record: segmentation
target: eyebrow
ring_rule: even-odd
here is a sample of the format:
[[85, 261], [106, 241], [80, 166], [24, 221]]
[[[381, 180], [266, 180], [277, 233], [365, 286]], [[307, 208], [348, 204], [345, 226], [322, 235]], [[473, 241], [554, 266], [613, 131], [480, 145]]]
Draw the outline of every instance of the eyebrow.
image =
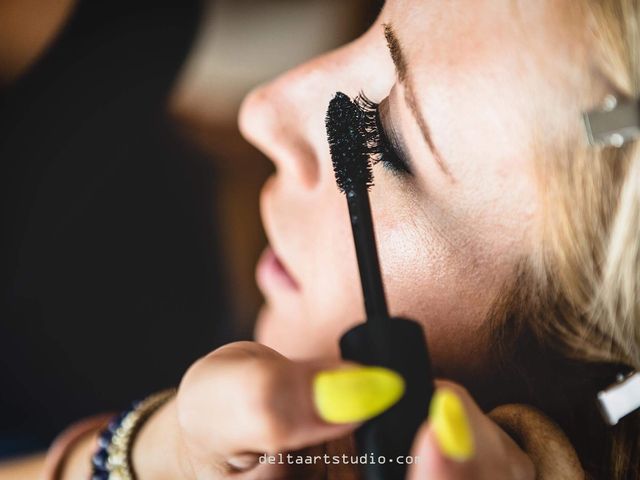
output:
[[405, 100], [412, 114], [420, 129], [422, 134], [438, 165], [445, 175], [453, 179], [453, 177], [447, 165], [443, 160], [441, 155], [433, 140], [429, 126], [421, 111], [418, 107], [412, 80], [410, 76], [406, 59], [397, 36], [395, 32], [390, 24], [384, 24], [384, 33], [393, 63], [394, 63], [398, 79], [405, 87]]

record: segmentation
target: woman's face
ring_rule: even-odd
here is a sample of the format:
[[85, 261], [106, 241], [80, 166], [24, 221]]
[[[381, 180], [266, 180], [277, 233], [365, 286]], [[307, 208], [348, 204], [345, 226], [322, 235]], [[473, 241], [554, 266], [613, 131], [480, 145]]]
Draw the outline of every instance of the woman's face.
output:
[[338, 354], [338, 339], [343, 332], [364, 319], [363, 301], [345, 199], [336, 186], [324, 126], [327, 105], [337, 90], [354, 97], [361, 91], [377, 103], [386, 99], [382, 115], [386, 132], [401, 148], [412, 173], [397, 172], [381, 162], [374, 167], [374, 185], [370, 194], [381, 265], [391, 314], [418, 320], [425, 326], [433, 360], [440, 373], [454, 378], [481, 370], [489, 347], [483, 328], [490, 306], [510, 279], [516, 263], [535, 249], [541, 206], [534, 169], [532, 126], [541, 106], [556, 98], [567, 82], [558, 80], [558, 65], [569, 65], [572, 52], [565, 5], [558, 1], [470, 0], [449, 1], [389, 0], [372, 28], [355, 42], [292, 70], [250, 94], [243, 105], [239, 122], [244, 135], [273, 161], [277, 170], [264, 186], [261, 199], [262, 217], [270, 245], [257, 266], [257, 281], [266, 299], [255, 331], [258, 340], [294, 358]]

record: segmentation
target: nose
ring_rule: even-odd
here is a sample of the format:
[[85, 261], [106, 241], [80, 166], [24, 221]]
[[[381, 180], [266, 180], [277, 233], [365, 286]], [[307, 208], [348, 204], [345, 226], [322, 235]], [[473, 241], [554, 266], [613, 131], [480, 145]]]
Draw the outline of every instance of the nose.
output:
[[319, 106], [314, 104], [314, 91], [310, 89], [303, 73], [294, 71], [252, 91], [243, 101], [239, 115], [239, 128], [244, 137], [258, 148], [275, 164], [278, 175], [291, 176], [297, 183], [307, 188], [314, 188], [320, 181], [320, 158], [322, 146], [317, 136], [317, 129], [324, 130], [322, 116], [318, 110]]
[[243, 102], [239, 116], [239, 127], [244, 137], [269, 157], [274, 163], [279, 174], [293, 176], [298, 183], [308, 188], [316, 187], [324, 180], [334, 182], [325, 130], [326, 108], [336, 91], [342, 91], [352, 97], [365, 88], [372, 99], [381, 99], [388, 93], [395, 80], [395, 72], [386, 48], [381, 25], [376, 23], [369, 31], [357, 40], [346, 46], [311, 61], [252, 91]]

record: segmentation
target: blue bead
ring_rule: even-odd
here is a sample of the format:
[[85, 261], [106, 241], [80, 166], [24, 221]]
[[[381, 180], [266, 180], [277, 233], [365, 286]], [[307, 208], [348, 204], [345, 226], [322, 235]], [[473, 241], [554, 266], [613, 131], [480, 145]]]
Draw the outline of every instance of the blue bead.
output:
[[114, 418], [108, 425], [107, 429], [110, 433], [114, 434], [120, 425], [120, 421], [118, 418]]
[[108, 425], [108, 429], [111, 433], [115, 433], [116, 431], [120, 426], [123, 420], [129, 413], [129, 411], [128, 410], [119, 414], [111, 420], [109, 424]]
[[91, 477], [91, 480], [109, 480], [109, 472], [103, 471], [101, 472], [94, 472]]
[[101, 449], [103, 449], [107, 447], [110, 443], [113, 436], [111, 431], [109, 430], [105, 430], [99, 435], [98, 440], [98, 444]]
[[105, 471], [108, 458], [108, 453], [106, 449], [100, 449], [93, 455], [92, 460], [92, 464], [98, 469]]

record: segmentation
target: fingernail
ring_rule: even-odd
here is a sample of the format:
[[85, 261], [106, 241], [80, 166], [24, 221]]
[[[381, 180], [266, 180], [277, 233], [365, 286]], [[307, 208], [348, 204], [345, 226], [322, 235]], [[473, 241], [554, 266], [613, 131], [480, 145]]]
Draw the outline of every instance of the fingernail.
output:
[[227, 464], [233, 472], [243, 472], [252, 468], [256, 466], [259, 462], [259, 458], [257, 454], [251, 453], [245, 453], [234, 456], [227, 460]]
[[475, 449], [472, 431], [461, 399], [449, 389], [439, 389], [434, 394], [430, 405], [429, 420], [442, 454], [450, 459], [462, 462], [469, 460], [473, 457]]
[[364, 421], [381, 413], [397, 402], [403, 395], [405, 387], [403, 378], [394, 371], [381, 367], [347, 367], [334, 370], [320, 371], [313, 379], [313, 395], [316, 408], [321, 418], [330, 423], [347, 423]]

